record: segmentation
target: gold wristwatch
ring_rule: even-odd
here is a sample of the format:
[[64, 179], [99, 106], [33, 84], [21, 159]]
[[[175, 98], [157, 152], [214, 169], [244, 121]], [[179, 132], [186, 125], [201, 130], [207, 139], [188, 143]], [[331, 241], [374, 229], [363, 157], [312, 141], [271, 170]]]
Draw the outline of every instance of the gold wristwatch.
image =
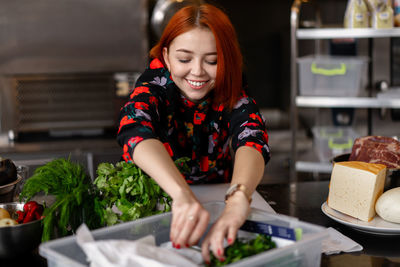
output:
[[242, 184], [234, 184], [226, 191], [225, 198], [225, 204], [231, 195], [232, 196], [235, 192], [240, 191], [242, 191], [245, 195], [249, 202], [250, 205], [252, 201], [251, 195], [250, 197], [248, 192], [247, 191], [247, 187]]

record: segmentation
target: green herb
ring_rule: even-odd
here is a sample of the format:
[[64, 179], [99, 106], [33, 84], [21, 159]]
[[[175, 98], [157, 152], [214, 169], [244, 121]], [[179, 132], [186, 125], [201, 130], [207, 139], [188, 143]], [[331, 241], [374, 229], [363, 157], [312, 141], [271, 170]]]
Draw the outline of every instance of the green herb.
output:
[[103, 211], [95, 192], [89, 177], [82, 166], [65, 159], [56, 159], [36, 169], [32, 177], [26, 180], [20, 196], [20, 200], [24, 199], [28, 201], [35, 195], [43, 192], [46, 195], [54, 195], [56, 199], [52, 205], [45, 208], [44, 212], [42, 241], [47, 241], [55, 237], [65, 236], [74, 233], [77, 228], [84, 222], [90, 229], [96, 229], [103, 225], [102, 217]]
[[[134, 163], [119, 162], [114, 165], [109, 163], [101, 163], [96, 170], [97, 176], [94, 182], [101, 194], [103, 210], [103, 217], [107, 225], [112, 225], [124, 221], [128, 221], [152, 215], [170, 211], [172, 199], [161, 188], [157, 183], [138, 167]], [[181, 172], [187, 172], [189, 169], [187, 165], [188, 158], [182, 158], [174, 162]]]
[[211, 253], [211, 260], [209, 266], [221, 266], [233, 263], [238, 261], [244, 258], [252, 256], [265, 251], [276, 247], [275, 241], [272, 241], [271, 236], [260, 234], [255, 237], [257, 238], [250, 240], [238, 239], [237, 238], [233, 244], [225, 248], [225, 260], [222, 262]]

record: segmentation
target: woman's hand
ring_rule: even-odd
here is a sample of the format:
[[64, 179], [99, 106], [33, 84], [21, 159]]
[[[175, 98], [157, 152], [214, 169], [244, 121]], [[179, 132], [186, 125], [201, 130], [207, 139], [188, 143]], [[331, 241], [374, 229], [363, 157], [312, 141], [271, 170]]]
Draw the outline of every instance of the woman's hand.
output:
[[172, 220], [170, 232], [170, 238], [175, 248], [179, 248], [188, 247], [197, 244], [200, 239], [204, 233], [208, 225], [210, 216], [208, 212], [198, 201], [193, 195], [186, 193], [188, 194], [183, 194], [177, 198], [173, 199], [172, 208]]
[[225, 259], [224, 254], [224, 249], [223, 244], [225, 237], [229, 245], [235, 241], [238, 229], [242, 226], [248, 215], [250, 210], [250, 205], [248, 200], [245, 194], [241, 191], [236, 191], [228, 200], [225, 209], [220, 217], [212, 227], [202, 243], [202, 255], [205, 262], [208, 263], [210, 262], [210, 257], [209, 250], [211, 250], [216, 257], [222, 261]]

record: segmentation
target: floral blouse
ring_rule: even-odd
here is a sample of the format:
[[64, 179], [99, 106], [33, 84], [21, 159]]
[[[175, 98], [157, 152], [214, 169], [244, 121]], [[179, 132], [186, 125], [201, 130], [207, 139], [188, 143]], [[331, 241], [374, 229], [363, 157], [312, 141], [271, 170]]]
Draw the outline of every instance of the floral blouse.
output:
[[189, 184], [230, 182], [233, 169], [230, 146], [234, 153], [241, 146], [247, 146], [252, 147], [261, 153], [266, 164], [271, 156], [268, 144], [268, 137], [263, 119], [254, 100], [246, 95], [243, 90], [241, 97], [232, 110], [228, 111], [222, 104], [212, 103], [212, 94], [205, 100], [200, 103], [194, 103], [183, 96], [173, 81], [168, 71], [158, 59], [154, 59], [138, 80], [129, 100], [121, 109], [117, 140], [123, 148], [123, 159], [128, 162], [132, 162], [133, 151], [138, 143], [149, 138], [156, 138], [162, 142], [173, 160], [188, 156], [191, 173], [182, 173]]

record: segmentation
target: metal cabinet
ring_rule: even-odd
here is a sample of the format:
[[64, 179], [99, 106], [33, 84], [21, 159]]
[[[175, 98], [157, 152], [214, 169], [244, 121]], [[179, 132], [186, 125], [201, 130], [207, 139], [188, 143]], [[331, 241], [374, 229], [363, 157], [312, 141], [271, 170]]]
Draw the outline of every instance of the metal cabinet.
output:
[[[377, 97], [370, 93], [365, 97], [345, 97], [299, 96], [298, 71], [297, 61], [299, 53], [299, 41], [304, 40], [314, 40], [318, 42], [322, 40], [347, 38], [362, 39], [368, 39], [371, 47], [373, 44], [372, 40], [379, 38], [385, 38], [400, 37], [400, 28], [386, 29], [380, 29], [364, 28], [352, 29], [337, 27], [333, 28], [323, 27], [318, 12], [315, 15], [315, 19], [314, 28], [300, 28], [300, 16], [302, 5], [307, 1], [295, 0], [292, 5], [291, 12], [291, 83], [290, 106], [291, 143], [290, 180], [293, 182], [297, 181], [297, 171], [324, 172], [330, 172], [332, 167], [330, 163], [313, 162], [298, 160], [302, 157], [298, 154], [297, 139], [299, 128], [298, 121], [299, 109], [304, 108], [363, 108], [368, 110], [382, 108], [400, 108], [400, 98], [382, 99]], [[371, 119], [369, 114], [367, 125], [369, 134], [371, 131]], [[315, 48], [316, 54], [320, 53], [320, 47], [317, 42]], [[373, 63], [370, 59], [369, 68], [373, 68]], [[369, 72], [369, 81], [371, 81], [371, 69]]]

